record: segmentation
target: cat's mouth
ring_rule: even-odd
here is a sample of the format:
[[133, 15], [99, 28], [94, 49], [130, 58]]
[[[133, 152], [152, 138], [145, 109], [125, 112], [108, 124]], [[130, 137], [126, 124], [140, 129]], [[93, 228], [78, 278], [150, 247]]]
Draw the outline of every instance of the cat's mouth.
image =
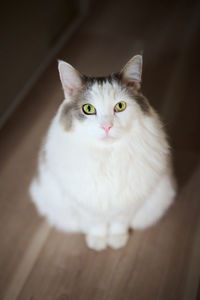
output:
[[115, 141], [116, 139], [116, 138], [110, 135], [106, 135], [102, 137], [101, 140], [102, 141], [106, 143], [111, 143]]

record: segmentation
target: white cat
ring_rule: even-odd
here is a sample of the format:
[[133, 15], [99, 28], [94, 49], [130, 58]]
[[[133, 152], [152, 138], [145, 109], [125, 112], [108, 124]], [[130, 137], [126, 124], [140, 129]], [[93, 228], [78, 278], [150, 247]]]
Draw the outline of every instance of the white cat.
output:
[[59, 71], [65, 98], [51, 124], [46, 137], [40, 154], [38, 175], [31, 184], [30, 191], [33, 200], [41, 214], [47, 217], [50, 223], [62, 230], [69, 232], [82, 232], [86, 234], [87, 245], [92, 249], [101, 250], [109, 246], [113, 248], [119, 248], [125, 245], [128, 239], [128, 228], [143, 229], [155, 223], [165, 212], [172, 203], [175, 195], [175, 184], [173, 179], [169, 146], [162, 125], [157, 115], [140, 91], [140, 87], [142, 67], [142, 59], [141, 55], [135, 55], [125, 66], [120, 73], [113, 74], [107, 77], [92, 78], [81, 74], [67, 63], [59, 60]]

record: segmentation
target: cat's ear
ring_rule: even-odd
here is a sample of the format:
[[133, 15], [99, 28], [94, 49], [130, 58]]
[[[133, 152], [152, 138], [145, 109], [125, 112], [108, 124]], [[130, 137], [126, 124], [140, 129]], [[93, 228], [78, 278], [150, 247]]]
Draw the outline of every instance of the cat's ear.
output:
[[64, 92], [65, 98], [72, 98], [79, 92], [82, 87], [82, 85], [81, 74], [73, 67], [69, 64], [61, 60], [58, 60], [58, 67], [60, 78]]
[[140, 87], [142, 72], [142, 57], [141, 55], [137, 55], [133, 57], [132, 57], [124, 67], [121, 72], [122, 80], [127, 86], [134, 88], [138, 90]]

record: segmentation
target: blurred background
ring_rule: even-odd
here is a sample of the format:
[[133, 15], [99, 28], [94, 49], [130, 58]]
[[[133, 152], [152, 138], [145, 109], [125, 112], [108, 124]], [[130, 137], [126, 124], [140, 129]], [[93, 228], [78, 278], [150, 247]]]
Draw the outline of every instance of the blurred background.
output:
[[[0, 224], [0, 299], [63, 299], [149, 299], [200, 300], [199, 282], [200, 266], [199, 248], [200, 244], [200, 198], [200, 166], [199, 162], [200, 146], [200, 101], [199, 97], [200, 41], [200, 2], [179, 0], [172, 1], [124, 0], [47, 0], [0, 2], [0, 83]], [[142, 52], [144, 62], [142, 83], [142, 91], [160, 115], [168, 133], [173, 153], [175, 172], [179, 186], [176, 204], [166, 217], [156, 226], [144, 232], [134, 232], [127, 247], [118, 251], [107, 250], [99, 254], [87, 250], [82, 236], [69, 237], [48, 227], [44, 220], [38, 216], [28, 194], [28, 187], [32, 178], [36, 171], [37, 155], [43, 137], [63, 97], [57, 69], [57, 59], [64, 59], [84, 74], [100, 76], [117, 71], [134, 55]]]
[[2, 85], [1, 86], [2, 99], [0, 105], [0, 115], [2, 122], [13, 111], [16, 106], [24, 97], [47, 66], [51, 59], [55, 59], [55, 55], [67, 39], [78, 27], [89, 7], [89, 1], [85, 0], [65, 1], [67, 0], [49, 1], [37, 1], [21, 1], [1, 2], [0, 10], [1, 24], [1, 73], [0, 73]]

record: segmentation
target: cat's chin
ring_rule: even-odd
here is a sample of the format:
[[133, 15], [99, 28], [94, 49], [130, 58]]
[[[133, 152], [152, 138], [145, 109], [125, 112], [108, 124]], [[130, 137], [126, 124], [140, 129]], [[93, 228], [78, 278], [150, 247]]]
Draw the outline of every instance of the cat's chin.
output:
[[117, 138], [110, 136], [105, 136], [101, 138], [100, 139], [101, 143], [106, 144], [111, 144], [115, 142], [116, 142]]

